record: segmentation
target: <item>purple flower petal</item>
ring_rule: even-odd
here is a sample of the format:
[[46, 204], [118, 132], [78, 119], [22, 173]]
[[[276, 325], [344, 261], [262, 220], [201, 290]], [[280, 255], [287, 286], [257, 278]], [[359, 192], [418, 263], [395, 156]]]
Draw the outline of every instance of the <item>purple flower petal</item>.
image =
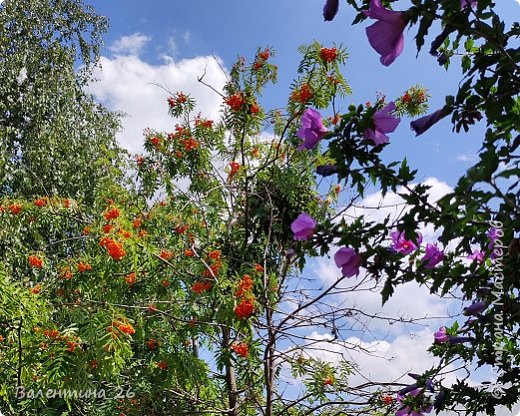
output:
[[411, 408], [408, 406], [403, 407], [405, 408], [401, 408], [401, 409], [396, 411], [395, 416], [409, 416], [411, 411]]
[[411, 122], [410, 126], [415, 132], [417, 136], [421, 135], [436, 123], [449, 114], [450, 113], [443, 108], [432, 113], [426, 116], [420, 118]]
[[369, 10], [362, 11], [367, 17], [378, 20], [393, 24], [397, 23], [403, 18], [400, 16], [402, 13], [386, 9], [382, 5], [380, 0], [371, 0], [369, 6]]
[[400, 121], [400, 118], [394, 116], [390, 113], [396, 110], [396, 106], [394, 102], [389, 102], [385, 107], [378, 111], [374, 113], [373, 119], [376, 130], [386, 133], [394, 132]]
[[478, 315], [482, 312], [487, 308], [487, 303], [484, 301], [478, 301], [473, 303], [469, 306], [464, 308], [463, 314], [467, 316], [473, 315], [474, 316]]
[[449, 336], [446, 332], [446, 328], [443, 326], [441, 327], [440, 327], [438, 331], [434, 333], [434, 339], [436, 342], [443, 343], [448, 342], [449, 338]]
[[457, 336], [453, 336], [449, 338], [448, 343], [452, 345], [456, 344], [460, 344], [466, 342], [470, 342], [474, 341], [474, 338], [470, 337], [463, 337]]
[[323, 16], [325, 21], [332, 21], [336, 15], [338, 11], [339, 7], [339, 0], [327, 0], [323, 9]]
[[364, 135], [366, 139], [372, 140], [375, 145], [385, 144], [389, 142], [389, 137], [384, 133], [390, 133], [394, 131], [401, 120], [390, 113], [395, 111], [396, 107], [394, 102], [390, 102], [383, 108], [375, 112], [372, 117], [374, 129], [367, 128], [364, 132]]
[[370, 44], [381, 56], [380, 60], [383, 65], [388, 66], [402, 53], [404, 46], [404, 40], [403, 31], [407, 24], [407, 20], [404, 17], [403, 13], [386, 9], [381, 4], [380, 0], [371, 0], [369, 10], [364, 11], [365, 16], [378, 21], [366, 29], [367, 36]]
[[427, 269], [432, 269], [440, 262], [444, 259], [444, 254], [436, 245], [428, 243], [426, 247], [426, 251], [424, 256], [421, 261]]
[[291, 229], [293, 232], [295, 240], [306, 240], [310, 238], [314, 233], [317, 224], [315, 220], [305, 212], [302, 212], [291, 225]]
[[404, 48], [404, 37], [402, 31], [402, 29], [396, 30], [396, 28], [390, 24], [380, 21], [379, 21], [366, 28], [366, 31], [369, 42], [373, 49], [381, 55], [380, 62], [385, 66], [389, 66], [402, 52]]
[[325, 136], [328, 131], [322, 124], [321, 115], [315, 110], [308, 108], [304, 113], [301, 120], [302, 126], [298, 131], [296, 135], [305, 141], [298, 147], [298, 150], [309, 150], [315, 147], [321, 139]]
[[334, 259], [336, 266], [340, 268], [343, 276], [350, 277], [359, 274], [359, 269], [361, 261], [361, 257], [359, 255], [354, 249], [343, 247], [335, 253]]
[[393, 242], [392, 249], [402, 254], [409, 254], [416, 250], [422, 241], [422, 237], [421, 233], [417, 233], [417, 245], [411, 240], [407, 240], [403, 231], [395, 231], [391, 233], [391, 237]]
[[485, 258], [485, 252], [481, 251], [476, 251], [466, 257], [469, 259], [474, 260], [475, 260], [479, 263], [483, 263]]
[[468, 6], [472, 8], [476, 6], [477, 4], [477, 0], [461, 0], [460, 3], [461, 10], [462, 10], [468, 7]]
[[372, 142], [376, 145], [385, 144], [389, 142], [389, 137], [385, 134], [378, 130], [366, 129], [364, 132], [364, 137], [367, 139], [372, 140]]
[[327, 165], [323, 165], [317, 166], [316, 171], [316, 173], [320, 175], [325, 177], [330, 176], [336, 173], [337, 173], [337, 167], [338, 166], [329, 164]]

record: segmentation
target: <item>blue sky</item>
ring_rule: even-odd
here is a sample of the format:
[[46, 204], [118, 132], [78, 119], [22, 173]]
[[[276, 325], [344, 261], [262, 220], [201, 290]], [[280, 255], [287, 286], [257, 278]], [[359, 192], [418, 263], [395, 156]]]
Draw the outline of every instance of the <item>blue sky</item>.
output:
[[[173, 91], [191, 92], [197, 100], [203, 113], [216, 119], [221, 101], [219, 96], [197, 82], [197, 77], [207, 70], [207, 81], [219, 90], [227, 78], [225, 72], [240, 54], [252, 59], [257, 47], [273, 47], [277, 54], [272, 60], [279, 68], [279, 83], [267, 90], [260, 103], [267, 108], [281, 107], [286, 103], [289, 92], [289, 84], [296, 75], [299, 58], [297, 47], [317, 40], [329, 48], [333, 43], [346, 45], [349, 55], [344, 73], [354, 92], [339, 106], [345, 110], [349, 104], [374, 101], [376, 94], [381, 91], [389, 100], [397, 98], [409, 87], [419, 84], [430, 90], [432, 111], [444, 104], [444, 96], [455, 92], [460, 76], [456, 61], [448, 73], [436, 64], [436, 60], [427, 54], [428, 44], [438, 32], [433, 29], [424, 49], [417, 59], [413, 38], [416, 28], [405, 34], [405, 52], [388, 68], [381, 65], [377, 54], [369, 46], [364, 30], [370, 21], [352, 27], [353, 11], [342, 2], [339, 13], [333, 22], [325, 23], [321, 15], [323, 0], [265, 0], [260, 2], [220, 0], [156, 0], [150, 3], [139, 0], [87, 0], [97, 11], [110, 19], [111, 27], [106, 37], [102, 61], [103, 70], [95, 72], [99, 82], [91, 86], [92, 93], [112, 109], [126, 112], [129, 116], [122, 121], [126, 130], [119, 135], [120, 142], [133, 152], [139, 151], [142, 138], [141, 132], [146, 127], [169, 131], [175, 123], [167, 115], [166, 98], [168, 94], [154, 84], [159, 84]], [[483, 136], [484, 126], [475, 127], [467, 134], [453, 134], [448, 120], [443, 121], [417, 139], [409, 128], [409, 120], [403, 119], [383, 153], [388, 160], [401, 160], [405, 155], [411, 166], [419, 169], [418, 181], [429, 180], [434, 198], [442, 196], [477, 159], [476, 154]], [[387, 362], [370, 361], [350, 351], [351, 356], [366, 366], [366, 372], [383, 379], [382, 367], [386, 376], [395, 377], [412, 369], [416, 372], [428, 368], [432, 361], [425, 349], [431, 344], [433, 333], [441, 324], [451, 325], [452, 320], [447, 322], [437, 319], [424, 326], [375, 327], [371, 338], [355, 333], [349, 342], [364, 342], [363, 346], [373, 346], [377, 352], [395, 357], [392, 368]], [[409, 284], [399, 290], [382, 311], [378, 293], [359, 292], [354, 300], [339, 296], [333, 300], [339, 305], [353, 303], [369, 312], [398, 316], [406, 311], [411, 316], [423, 316], [425, 311], [434, 316], [442, 316], [461, 309], [461, 304], [432, 298], [425, 287]], [[330, 283], [337, 279], [339, 272], [330, 259], [315, 259], [310, 261], [305, 273], [319, 282]], [[520, 14], [520, 0], [497, 0], [497, 12], [517, 21]], [[384, 201], [375, 193], [366, 197], [363, 203], [374, 206]], [[427, 241], [432, 241], [436, 235], [430, 230], [422, 230]], [[399, 203], [396, 194], [389, 194], [384, 203]], [[380, 210], [372, 214], [379, 218], [391, 211]], [[316, 339], [325, 339], [329, 335], [317, 331]], [[410, 4], [403, 0], [396, 4], [396, 8]]]
[[[118, 39], [138, 33], [150, 39], [139, 52], [140, 59], [151, 65], [163, 65], [165, 54], [177, 61], [215, 54], [221, 59], [225, 67], [229, 68], [238, 55], [253, 56], [257, 46], [272, 46], [278, 54], [273, 60], [279, 67], [279, 85], [268, 90], [262, 102], [267, 108], [285, 104], [289, 85], [294, 76], [299, 59], [296, 47], [317, 40], [328, 46], [334, 43], [345, 45], [350, 55], [344, 72], [355, 93], [346, 99], [343, 108], [352, 103], [372, 101], [379, 90], [390, 99], [399, 97], [409, 86], [419, 84], [429, 88], [431, 95], [431, 109], [434, 110], [443, 104], [445, 94], [453, 92], [459, 80], [460, 71], [455, 63], [449, 73], [437, 66], [435, 59], [427, 54], [427, 48], [415, 59], [414, 28], [406, 34], [405, 52], [388, 68], [381, 66], [377, 55], [368, 44], [364, 29], [370, 22], [354, 26], [349, 25], [354, 16], [353, 9], [341, 3], [339, 13], [333, 22], [324, 22], [321, 15], [323, 2], [318, 0], [269, 0], [260, 2], [223, 0], [215, 1], [202, 0], [195, 3], [187, 0], [166, 1], [157, 0], [152, 3], [133, 0], [89, 0], [97, 11], [110, 19], [111, 29], [105, 39], [107, 47], [104, 55], [113, 56], [111, 48]], [[390, 159], [401, 159], [405, 153], [412, 165], [419, 168], [419, 179], [433, 176], [451, 185], [471, 164], [479, 147], [482, 130], [476, 129], [467, 134], [453, 135], [448, 121], [443, 122], [419, 138], [415, 138], [408, 127], [409, 120], [404, 119], [392, 139], [392, 146], [387, 147], [384, 154]], [[496, 9], [505, 16], [518, 16], [520, 9], [517, 0], [499, 0]], [[400, 1], [404, 8], [407, 2]]]

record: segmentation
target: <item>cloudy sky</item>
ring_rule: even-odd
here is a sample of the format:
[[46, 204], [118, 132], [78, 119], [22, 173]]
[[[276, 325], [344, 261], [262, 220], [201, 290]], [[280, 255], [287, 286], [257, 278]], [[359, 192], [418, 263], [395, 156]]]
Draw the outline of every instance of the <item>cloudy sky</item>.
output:
[[[369, 23], [352, 27], [353, 11], [343, 3], [334, 22], [324, 23], [321, 14], [323, 2], [319, 0], [266, 0], [259, 2], [247, 1], [215, 0], [157, 0], [150, 2], [139, 0], [85, 0], [99, 12], [110, 19], [111, 28], [105, 39], [101, 68], [95, 75], [98, 81], [90, 86], [91, 92], [111, 109], [125, 111], [124, 128], [118, 138], [121, 144], [134, 153], [142, 150], [142, 130], [146, 128], [169, 131], [175, 123], [167, 114], [166, 99], [171, 91], [189, 92], [197, 99], [201, 112], [212, 119], [217, 119], [221, 101], [220, 96], [196, 80], [205, 73], [204, 81], [220, 91], [226, 80], [227, 72], [238, 56], [253, 57], [257, 47], [272, 47], [276, 52], [273, 62], [279, 66], [279, 85], [268, 88], [260, 103], [267, 108], [281, 107], [287, 102], [290, 82], [295, 76], [299, 60], [297, 46], [317, 40], [327, 46], [343, 44], [350, 53], [344, 75], [355, 93], [340, 103], [340, 111], [350, 104], [374, 101], [377, 93], [384, 93], [389, 100], [399, 97], [407, 88], [418, 84], [429, 89], [431, 110], [435, 110], [443, 104], [445, 95], [453, 92], [459, 81], [457, 63], [448, 74], [423, 50], [417, 58], [413, 42], [416, 28], [405, 34], [405, 51], [389, 68], [380, 65], [378, 56], [369, 46], [364, 29]], [[431, 297], [427, 289], [411, 283], [400, 288], [382, 310], [377, 291], [360, 291], [353, 300], [352, 293], [339, 294], [334, 300], [339, 305], [353, 305], [370, 313], [380, 313], [388, 316], [433, 317], [430, 321], [417, 326], [401, 325], [389, 326], [382, 321], [373, 321], [374, 331], [369, 337], [358, 333], [347, 339], [352, 343], [365, 343], [383, 357], [384, 364], [355, 355], [365, 373], [381, 380], [389, 377], [395, 379], [409, 371], [420, 372], [430, 367], [434, 360], [426, 351], [440, 325], [451, 325], [454, 319], [449, 315], [460, 313], [461, 303]], [[441, 122], [418, 139], [414, 137], [408, 126], [410, 120], [403, 120], [391, 139], [391, 145], [384, 150], [386, 160], [401, 160], [405, 155], [411, 166], [419, 169], [418, 180], [432, 185], [432, 199], [437, 199], [449, 191], [461, 174], [477, 160], [476, 154], [482, 137], [482, 128], [473, 129], [467, 134], [453, 135], [448, 121]], [[340, 274], [331, 259], [323, 258], [310, 261], [304, 273], [324, 284], [334, 282]], [[516, 21], [520, 13], [520, 0], [497, 0], [496, 11]], [[377, 193], [365, 197], [364, 206], [391, 205], [399, 202], [398, 195], [388, 194], [384, 200]], [[317, 330], [312, 337], [325, 340], [330, 334]], [[423, 230], [426, 240], [435, 238], [431, 230]], [[324, 358], [334, 359], [336, 355], [323, 352]], [[501, 409], [500, 414], [518, 414], [518, 409], [511, 413]], [[382, 216], [385, 212], [379, 209], [371, 214]], [[433, 29], [430, 34], [430, 41], [438, 33]]]

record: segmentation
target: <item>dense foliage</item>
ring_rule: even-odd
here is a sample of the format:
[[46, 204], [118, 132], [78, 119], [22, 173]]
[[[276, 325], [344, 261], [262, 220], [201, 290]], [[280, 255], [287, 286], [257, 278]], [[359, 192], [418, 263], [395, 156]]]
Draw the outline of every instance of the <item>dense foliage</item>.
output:
[[73, 0], [61, 0], [49, 1], [30, 0], [22, 2], [5, 1], [0, 8], [0, 71], [2, 78], [0, 89], [0, 144], [2, 151], [0, 158], [0, 194], [5, 195], [35, 196], [59, 194], [64, 197], [73, 197], [90, 206], [94, 198], [95, 189], [104, 177], [117, 175], [113, 168], [121, 151], [116, 148], [114, 136], [119, 126], [117, 117], [95, 102], [83, 89], [89, 80], [92, 69], [97, 62], [102, 34], [106, 31], [107, 22], [80, 2]]

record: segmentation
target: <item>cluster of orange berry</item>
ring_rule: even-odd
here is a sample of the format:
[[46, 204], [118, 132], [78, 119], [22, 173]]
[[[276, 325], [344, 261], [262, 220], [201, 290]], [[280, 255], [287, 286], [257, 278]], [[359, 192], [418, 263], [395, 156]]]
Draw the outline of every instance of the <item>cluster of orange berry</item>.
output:
[[42, 268], [43, 266], [43, 261], [40, 257], [31, 255], [29, 255], [28, 258], [29, 263], [31, 267], [38, 268]]
[[87, 262], [83, 263], [85, 262], [80, 261], [77, 266], [79, 274], [80, 273], [84, 273], [84, 272], [92, 270], [92, 266]]
[[106, 248], [109, 254], [114, 260], [118, 261], [122, 259], [126, 254], [126, 252], [124, 249], [122, 244], [108, 237], [104, 237], [100, 242], [100, 246]]
[[168, 97], [167, 101], [170, 108], [172, 109], [177, 107], [187, 102], [188, 98], [183, 92], [179, 92], [175, 94], [175, 97]]
[[300, 89], [296, 89], [292, 92], [291, 96], [291, 100], [294, 102], [298, 102], [303, 104], [307, 103], [313, 96], [313, 93], [310, 87], [307, 83], [303, 83]]
[[34, 205], [38, 207], [42, 207], [46, 205], [46, 200], [43, 198], [39, 198], [34, 201]]
[[255, 307], [254, 306], [255, 297], [252, 291], [253, 285], [254, 283], [250, 275], [245, 274], [239, 284], [239, 287], [235, 295], [240, 301], [234, 310], [235, 315], [239, 318], [246, 319], [253, 315]]
[[230, 96], [225, 98], [224, 101], [231, 109], [233, 111], [238, 111], [242, 110], [245, 100], [241, 93], [235, 93]]
[[232, 350], [241, 356], [245, 358], [248, 356], [249, 352], [249, 348], [247, 344], [246, 343], [242, 343], [238, 344], [234, 343], [231, 347]]
[[320, 53], [320, 55], [323, 60], [328, 63], [335, 61], [337, 58], [338, 53], [336, 48], [321, 48]]
[[111, 208], [103, 214], [104, 218], [108, 221], [118, 218], [120, 216], [120, 212], [118, 208], [113, 206]]

